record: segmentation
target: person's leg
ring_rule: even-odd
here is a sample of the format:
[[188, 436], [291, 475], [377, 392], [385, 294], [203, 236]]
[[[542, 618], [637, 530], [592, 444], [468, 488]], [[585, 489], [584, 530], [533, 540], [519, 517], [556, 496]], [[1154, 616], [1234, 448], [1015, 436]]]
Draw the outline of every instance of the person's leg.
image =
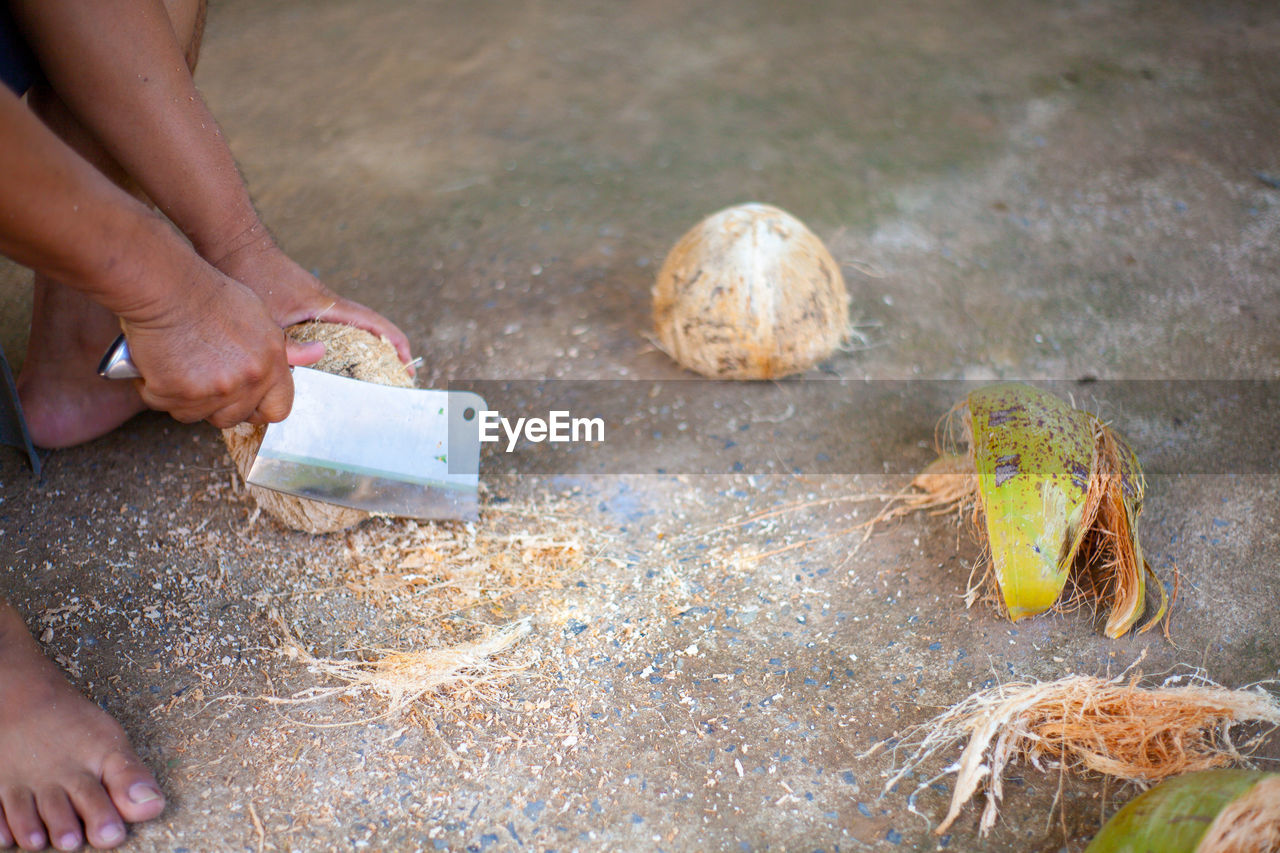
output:
[[[69, 684], [58, 668], [44, 656], [18, 613], [0, 597], [0, 757], [0, 847], [75, 849], [85, 842], [100, 848], [114, 847], [126, 840], [126, 823], [153, 819], [163, 811], [166, 802], [153, 776], [136, 755], [119, 725]], [[131, 384], [106, 382], [95, 375], [97, 360], [120, 328], [112, 315], [74, 291], [46, 277], [37, 277], [31, 341], [18, 386], [37, 444], [59, 446], [87, 440], [112, 429], [143, 407]], [[124, 185], [126, 177], [48, 88], [31, 93], [32, 107], [68, 143], [103, 172]], [[188, 63], [194, 65], [203, 23], [204, 0], [175, 0], [166, 3], [177, 35], [188, 44]]]
[[16, 845], [27, 850], [41, 850], [48, 844], [62, 850], [76, 849], [85, 841], [98, 848], [115, 847], [126, 838], [125, 823], [153, 819], [163, 810], [165, 801], [151, 773], [135, 755], [121, 727], [100, 708], [80, 695], [65, 679], [59, 668], [47, 659], [27, 630], [20, 615], [0, 598], [0, 757], [0, 848]]
[[[132, 383], [103, 381], [96, 373], [97, 362], [120, 331], [116, 317], [81, 294], [47, 276], [35, 275], [33, 313], [26, 357], [17, 384], [22, 405], [34, 443], [44, 448], [70, 447], [106, 434], [145, 408]], [[45, 123], [76, 151], [116, 183], [142, 195], [100, 144], [89, 134], [47, 84], [37, 84], [28, 94], [29, 104]], [[188, 65], [194, 71], [203, 34], [206, 0], [166, 0], [166, 7], [179, 42], [185, 45]]]

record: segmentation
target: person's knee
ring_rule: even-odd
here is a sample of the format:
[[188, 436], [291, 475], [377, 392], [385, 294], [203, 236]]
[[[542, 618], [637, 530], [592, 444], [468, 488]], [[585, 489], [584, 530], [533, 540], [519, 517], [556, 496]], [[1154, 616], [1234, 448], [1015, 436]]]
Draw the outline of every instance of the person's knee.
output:
[[190, 71], [194, 73], [197, 63], [202, 40], [207, 10], [207, 0], [165, 0], [165, 7], [179, 45], [183, 49], [185, 58]]

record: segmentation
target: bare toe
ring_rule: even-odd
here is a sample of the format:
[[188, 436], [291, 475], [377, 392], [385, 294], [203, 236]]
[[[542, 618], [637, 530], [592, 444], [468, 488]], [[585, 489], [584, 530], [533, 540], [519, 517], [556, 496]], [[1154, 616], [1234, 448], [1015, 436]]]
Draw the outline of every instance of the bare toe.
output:
[[118, 812], [126, 821], [135, 822], [151, 820], [164, 810], [165, 800], [152, 774], [134, 755], [115, 751], [103, 763], [102, 780]]
[[88, 842], [95, 848], [104, 849], [115, 847], [124, 841], [126, 834], [124, 824], [111, 798], [98, 779], [84, 775], [69, 787], [71, 802], [83, 823]]
[[47, 830], [49, 843], [58, 850], [63, 851], [75, 850], [81, 846], [83, 839], [79, 819], [65, 791], [61, 788], [51, 788], [39, 792], [36, 797], [37, 810]]
[[149, 820], [160, 814], [166, 804], [153, 776], [133, 753], [122, 727], [78, 693], [42, 654], [17, 613], [0, 599], [0, 828], [0, 846], [11, 840], [26, 850], [42, 850], [49, 844], [60, 850], [78, 849], [87, 840], [98, 849], [117, 846], [127, 838], [125, 822]]
[[9, 789], [0, 794], [0, 802], [4, 806], [5, 817], [16, 844], [24, 850], [41, 850], [45, 848], [47, 839], [40, 819], [37, 812], [34, 798], [27, 789]]

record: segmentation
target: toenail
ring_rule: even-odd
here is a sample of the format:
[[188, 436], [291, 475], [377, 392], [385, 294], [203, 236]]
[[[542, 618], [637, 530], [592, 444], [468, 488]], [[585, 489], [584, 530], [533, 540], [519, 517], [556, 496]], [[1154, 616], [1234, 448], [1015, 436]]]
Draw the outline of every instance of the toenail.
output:
[[98, 834], [102, 843], [111, 844], [121, 839], [124, 835], [124, 828], [121, 824], [115, 823], [109, 823], [100, 828]]
[[132, 802], [136, 804], [145, 804], [160, 799], [161, 796], [158, 790], [152, 786], [144, 783], [140, 783], [133, 786], [129, 789], [129, 797]]
[[61, 836], [57, 842], [57, 847], [61, 850], [74, 850], [80, 846], [80, 838], [78, 834], [74, 833], [68, 833]]

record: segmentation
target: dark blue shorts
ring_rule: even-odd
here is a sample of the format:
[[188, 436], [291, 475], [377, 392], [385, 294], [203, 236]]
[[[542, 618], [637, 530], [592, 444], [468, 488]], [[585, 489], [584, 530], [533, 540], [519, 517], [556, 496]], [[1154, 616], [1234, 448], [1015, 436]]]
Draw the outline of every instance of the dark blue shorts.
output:
[[7, 2], [0, 0], [0, 81], [21, 97], [32, 85], [43, 80], [43, 76], [35, 57], [18, 28], [12, 16]]

